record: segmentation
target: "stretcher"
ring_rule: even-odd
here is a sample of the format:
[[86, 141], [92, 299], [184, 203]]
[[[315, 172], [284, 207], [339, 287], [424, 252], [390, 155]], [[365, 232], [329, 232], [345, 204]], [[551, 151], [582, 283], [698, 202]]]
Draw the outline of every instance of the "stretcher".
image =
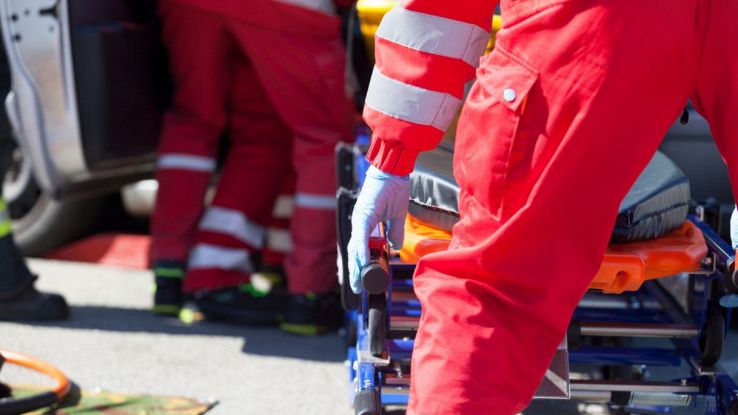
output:
[[[734, 271], [734, 255], [731, 248], [703, 221], [704, 211], [698, 206], [690, 206], [689, 181], [665, 155], [657, 154], [623, 201], [609, 247], [601, 268], [574, 314], [569, 330], [536, 394], [536, 399], [571, 399], [608, 404], [629, 413], [670, 413], [675, 408], [689, 408], [689, 413], [738, 415], [738, 384], [718, 367], [730, 313], [721, 303], [738, 293], [738, 279]], [[383, 408], [407, 405], [410, 381], [410, 359], [421, 310], [412, 288], [414, 265], [420, 257], [448, 248], [451, 228], [458, 219], [458, 186], [451, 175], [452, 143], [444, 142], [437, 150], [421, 155], [411, 178], [411, 197], [406, 225], [406, 244], [400, 252], [391, 252], [378, 227], [369, 243], [373, 261], [361, 273], [365, 290], [360, 297], [350, 292], [345, 248], [350, 237], [350, 215], [366, 164], [362, 156], [365, 145], [340, 146], [337, 157], [341, 187], [338, 200], [339, 249], [343, 264], [341, 272], [343, 304], [348, 313], [348, 349], [349, 373], [356, 415], [382, 414]], [[676, 368], [682, 374], [678, 379], [652, 379], [646, 374], [664, 367]], [[598, 373], [589, 379], [573, 378], [571, 368], [584, 365]]]

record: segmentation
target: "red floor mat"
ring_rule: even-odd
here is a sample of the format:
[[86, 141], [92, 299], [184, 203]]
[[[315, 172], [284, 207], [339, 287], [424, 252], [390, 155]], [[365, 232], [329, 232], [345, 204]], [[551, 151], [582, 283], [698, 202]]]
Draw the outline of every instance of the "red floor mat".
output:
[[92, 263], [140, 269], [147, 269], [149, 265], [150, 236], [145, 235], [117, 234], [110, 233], [94, 235], [52, 251], [46, 255], [46, 258], [52, 259]]

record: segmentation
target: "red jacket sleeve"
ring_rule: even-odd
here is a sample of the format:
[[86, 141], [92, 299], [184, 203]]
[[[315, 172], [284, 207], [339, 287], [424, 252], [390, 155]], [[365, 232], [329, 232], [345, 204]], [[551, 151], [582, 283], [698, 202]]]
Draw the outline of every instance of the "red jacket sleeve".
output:
[[405, 175], [411, 172], [419, 152], [435, 148], [455, 116], [463, 98], [465, 83], [474, 78], [474, 71], [489, 39], [493, 12], [499, 0], [407, 0], [386, 14], [376, 33], [375, 44], [376, 62], [364, 108], [364, 118], [373, 131], [373, 140], [367, 157], [372, 164], [383, 171], [398, 175]]

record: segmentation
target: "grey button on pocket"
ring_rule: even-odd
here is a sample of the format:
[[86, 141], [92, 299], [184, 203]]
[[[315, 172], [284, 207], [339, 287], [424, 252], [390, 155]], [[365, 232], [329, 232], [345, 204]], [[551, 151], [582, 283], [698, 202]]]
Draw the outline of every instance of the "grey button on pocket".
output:
[[516, 99], [517, 95], [516, 91], [514, 89], [508, 88], [503, 91], [503, 99], [508, 102], [512, 102]]

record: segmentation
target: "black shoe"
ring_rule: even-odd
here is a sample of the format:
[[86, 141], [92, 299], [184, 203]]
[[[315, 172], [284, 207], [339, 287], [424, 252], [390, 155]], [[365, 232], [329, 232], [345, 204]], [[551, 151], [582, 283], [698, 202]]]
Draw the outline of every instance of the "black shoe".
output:
[[162, 315], [177, 316], [181, 310], [183, 302], [182, 285], [182, 281], [185, 274], [185, 264], [181, 261], [168, 261], [160, 260], [155, 263], [154, 268], [155, 281], [154, 304], [152, 310], [155, 314]]
[[197, 315], [198, 313], [208, 320], [247, 325], [271, 325], [280, 322], [285, 308], [286, 298], [284, 294], [278, 290], [273, 290], [266, 293], [256, 290], [252, 284], [243, 284], [237, 287], [216, 290], [196, 292], [193, 296], [193, 301], [196, 308], [189, 310]]
[[10, 295], [0, 296], [0, 320], [11, 321], [45, 321], [62, 320], [69, 317], [69, 308], [65, 300], [61, 295], [55, 294], [44, 293], [37, 290], [34, 285], [35, 277], [24, 288]]
[[340, 302], [340, 296], [336, 293], [317, 294], [311, 293], [300, 295], [290, 295], [283, 321], [280, 325], [281, 330], [291, 334], [306, 336], [314, 336], [338, 329], [343, 323], [343, 311]]

